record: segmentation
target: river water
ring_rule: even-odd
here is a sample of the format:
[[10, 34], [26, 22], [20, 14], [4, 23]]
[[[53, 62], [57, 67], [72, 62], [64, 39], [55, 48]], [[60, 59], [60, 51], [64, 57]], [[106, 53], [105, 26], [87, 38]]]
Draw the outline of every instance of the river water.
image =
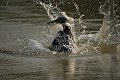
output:
[[[0, 3], [0, 80], [120, 80], [120, 55], [118, 54], [120, 50], [119, 46], [118, 45], [118, 50], [113, 49], [111, 53], [109, 49], [115, 48], [113, 47], [104, 51], [102, 48], [103, 52], [95, 51], [97, 49], [94, 46], [95, 50], [92, 50], [91, 46], [87, 46], [88, 50], [87, 52], [86, 48], [82, 47], [83, 50], [78, 54], [74, 55], [67, 53], [58, 53], [51, 51], [47, 48], [50, 44], [54, 37], [53, 32], [56, 34], [54, 31], [58, 31], [58, 29], [54, 27], [50, 27], [45, 24], [50, 21], [47, 12], [44, 8], [44, 7], [37, 3], [31, 0], [1, 0]], [[104, 3], [104, 0], [94, 0], [96, 1], [88, 0], [76, 0], [72, 1], [68, 0], [63, 1], [61, 0], [57, 1], [53, 0], [54, 1], [44, 0], [39, 0], [45, 2], [46, 4], [50, 2], [55, 6], [57, 4], [61, 3], [61, 4], [57, 6], [69, 16], [74, 18], [75, 19], [79, 17], [81, 15], [85, 15], [82, 20], [85, 21], [91, 25], [91, 21], [97, 22], [96, 26], [94, 26], [91, 30], [91, 27], [86, 30], [96, 33], [98, 32], [102, 23], [104, 17], [103, 14], [99, 14], [99, 10], [97, 9], [101, 6], [100, 5]], [[77, 35], [81, 34], [81, 28], [80, 31], [78, 26], [76, 30]], [[120, 10], [119, 8], [115, 14], [119, 14]], [[116, 2], [119, 6], [120, 1], [116, 0]], [[79, 7], [77, 10], [77, 6], [74, 5], [74, 1]], [[90, 34], [90, 36], [92, 35], [94, 34]], [[107, 47], [102, 47], [105, 48]]]

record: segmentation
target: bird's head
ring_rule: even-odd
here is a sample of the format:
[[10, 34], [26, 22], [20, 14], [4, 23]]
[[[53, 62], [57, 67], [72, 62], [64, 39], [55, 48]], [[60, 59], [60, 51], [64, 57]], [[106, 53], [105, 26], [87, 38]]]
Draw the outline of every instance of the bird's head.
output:
[[65, 16], [61, 16], [56, 19], [47, 23], [48, 24], [55, 23], [53, 22], [63, 24], [67, 22], [68, 22], [67, 18], [63, 17]]

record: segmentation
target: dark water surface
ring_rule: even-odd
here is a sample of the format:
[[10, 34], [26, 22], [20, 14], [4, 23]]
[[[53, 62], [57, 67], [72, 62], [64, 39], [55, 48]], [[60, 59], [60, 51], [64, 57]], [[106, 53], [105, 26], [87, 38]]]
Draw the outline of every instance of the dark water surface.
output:
[[37, 57], [17, 56], [14, 56], [0, 53], [0, 80], [120, 80], [120, 59], [119, 55], [107, 55], [109, 54], [101, 55], [81, 56], [73, 57], [56, 57], [50, 58], [46, 57], [41, 58]]
[[[42, 6], [36, 3], [35, 3], [31, 0], [0, 0], [0, 80], [120, 80], [120, 55], [118, 54], [93, 54], [85, 56], [84, 55], [80, 55], [75, 57], [63, 56], [57, 57], [59, 56], [50, 57], [34, 56], [16, 55], [11, 52], [15, 49], [20, 49], [27, 44], [21, 45], [22, 43], [18, 42], [19, 39], [31, 39], [35, 40], [37, 39], [44, 40], [43, 37], [45, 30], [44, 26], [45, 26], [48, 21], [50, 21], [46, 12]], [[80, 14], [84, 14], [86, 16], [82, 18], [85, 19], [102, 19], [103, 15], [99, 14], [98, 8], [103, 2], [104, 4], [104, 0], [74, 0], [79, 6], [79, 8]], [[72, 0], [65, 0], [67, 1], [63, 3], [65, 4], [61, 4], [58, 6], [70, 16], [74, 18], [80, 17], [79, 16], [74, 6], [71, 1]], [[53, 3], [58, 3], [61, 1], [50, 1]], [[116, 0], [115, 2], [119, 5], [120, 1]], [[47, 3], [48, 3], [48, 0], [40, 0]], [[120, 11], [118, 10], [117, 14], [120, 14]]]

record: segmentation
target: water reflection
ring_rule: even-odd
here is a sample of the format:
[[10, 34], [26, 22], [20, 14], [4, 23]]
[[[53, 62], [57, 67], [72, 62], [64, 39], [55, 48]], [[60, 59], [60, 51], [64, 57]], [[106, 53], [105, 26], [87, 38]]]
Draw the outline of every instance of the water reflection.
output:
[[0, 79], [3, 80], [11, 79], [18, 80], [18, 79], [25, 80], [23, 79], [28, 80], [28, 79], [31, 80], [33, 79], [38, 80], [119, 80], [120, 78], [120, 63], [119, 65], [120, 60], [119, 55], [99, 55], [89, 56], [71, 57], [72, 58], [65, 57], [45, 58], [27, 57], [14, 56], [3, 54], [0, 57], [1, 60], [0, 61], [1, 62], [0, 66]]

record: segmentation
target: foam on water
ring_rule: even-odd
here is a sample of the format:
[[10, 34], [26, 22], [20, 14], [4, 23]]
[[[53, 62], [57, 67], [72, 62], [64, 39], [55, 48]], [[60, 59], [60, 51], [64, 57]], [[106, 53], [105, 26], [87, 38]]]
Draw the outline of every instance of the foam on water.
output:
[[27, 55], [40, 55], [45, 54], [43, 55], [48, 55], [48, 53], [51, 54], [55, 53], [54, 54], [56, 53], [54, 52], [49, 50], [48, 46], [44, 44], [44, 40], [42, 43], [38, 40], [28, 39], [22, 39], [24, 40], [18, 39], [18, 43], [22, 43], [18, 45], [24, 45], [18, 49], [15, 50], [14, 53], [20, 54], [24, 55], [22, 54]]

